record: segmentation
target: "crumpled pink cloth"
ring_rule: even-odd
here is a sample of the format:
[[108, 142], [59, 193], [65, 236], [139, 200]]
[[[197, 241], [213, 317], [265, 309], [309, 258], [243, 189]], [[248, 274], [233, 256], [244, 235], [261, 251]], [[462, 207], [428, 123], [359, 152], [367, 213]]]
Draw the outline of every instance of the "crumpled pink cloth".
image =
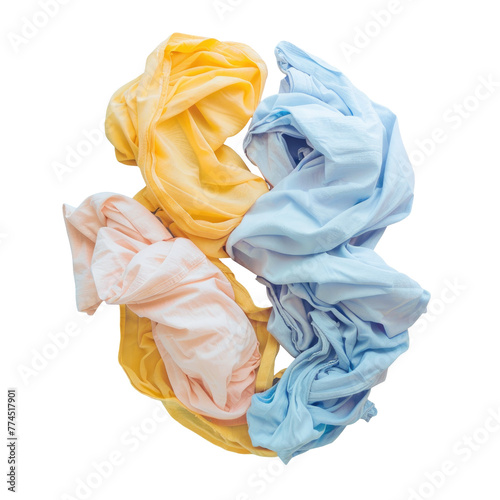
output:
[[174, 238], [158, 219], [138, 202], [125, 196], [112, 193], [100, 193], [89, 197], [77, 208], [64, 204], [63, 212], [72, 252], [78, 310], [93, 314], [102, 301], [111, 304], [125, 304], [139, 316], [151, 319], [153, 336], [164, 363], [172, 387], [178, 399], [189, 409], [205, 416], [220, 420], [229, 425], [235, 425], [242, 422], [255, 390], [255, 371], [260, 361], [257, 338], [248, 318], [236, 303], [231, 285], [221, 271], [187, 238]]

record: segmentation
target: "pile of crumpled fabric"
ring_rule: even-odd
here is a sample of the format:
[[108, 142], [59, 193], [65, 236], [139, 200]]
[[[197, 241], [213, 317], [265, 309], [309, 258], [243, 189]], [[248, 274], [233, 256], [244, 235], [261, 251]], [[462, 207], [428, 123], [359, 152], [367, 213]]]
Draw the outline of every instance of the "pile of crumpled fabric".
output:
[[[389, 366], [408, 348], [408, 330], [425, 311], [430, 297], [414, 280], [390, 267], [374, 251], [387, 226], [406, 218], [412, 207], [414, 178], [394, 114], [362, 93], [339, 71], [288, 42], [279, 43], [274, 53], [284, 76], [277, 94], [260, 101], [268, 69], [257, 53], [243, 44], [174, 33], [148, 57], [144, 73], [115, 92], [107, 109], [106, 132], [120, 162], [139, 167], [146, 185], [132, 198], [116, 193], [92, 194], [76, 208], [64, 204], [63, 213], [71, 248], [78, 310], [92, 315], [102, 302], [121, 305], [119, 361], [136, 390], [161, 401], [173, 418], [216, 445], [233, 452], [279, 457], [285, 463], [298, 454], [334, 441], [347, 426], [378, 414], [369, 398], [371, 388], [385, 380]], [[266, 289], [272, 308], [257, 308], [250, 295], [220, 259], [230, 257], [249, 270]], [[253, 174], [240, 156], [224, 143], [251, 120], [243, 145], [247, 156], [263, 175]], [[274, 362], [280, 346], [294, 358], [289, 367], [274, 374]]]

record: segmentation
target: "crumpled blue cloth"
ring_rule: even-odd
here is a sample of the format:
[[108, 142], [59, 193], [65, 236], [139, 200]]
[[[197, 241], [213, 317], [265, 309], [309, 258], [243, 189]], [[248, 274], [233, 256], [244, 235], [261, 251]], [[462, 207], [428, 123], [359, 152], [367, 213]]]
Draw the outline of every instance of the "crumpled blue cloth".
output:
[[387, 226], [405, 218], [411, 210], [414, 180], [413, 171], [402, 142], [395, 115], [388, 109], [373, 102], [336, 69], [287, 42], [280, 42], [275, 51], [279, 67], [285, 74], [279, 94], [263, 100], [253, 117], [244, 145], [247, 156], [261, 171], [273, 189], [259, 198], [230, 236], [226, 248], [233, 259], [259, 276], [258, 280], [266, 285], [273, 309], [268, 328], [281, 345], [295, 358], [278, 383], [264, 393], [254, 395], [247, 416], [252, 444], [276, 451], [283, 462], [310, 449], [333, 442], [346, 426], [360, 419], [369, 420], [377, 411], [368, 398], [371, 388], [385, 379], [387, 369], [396, 358], [408, 348], [408, 329], [425, 311], [430, 295], [413, 280], [391, 268], [375, 253], [374, 248]]

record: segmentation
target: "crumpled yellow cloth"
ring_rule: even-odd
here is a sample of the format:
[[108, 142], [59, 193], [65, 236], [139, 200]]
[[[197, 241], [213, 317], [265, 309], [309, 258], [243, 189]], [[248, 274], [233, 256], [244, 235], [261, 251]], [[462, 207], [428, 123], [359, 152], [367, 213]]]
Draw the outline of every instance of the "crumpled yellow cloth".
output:
[[[122, 163], [139, 166], [147, 186], [133, 197], [156, 215], [174, 235], [191, 239], [225, 275], [233, 287], [236, 301], [248, 317], [257, 335], [261, 360], [256, 379], [256, 391], [261, 392], [272, 386], [274, 375], [274, 361], [280, 346], [266, 329], [270, 310], [257, 307], [244, 287], [238, 283], [233, 274], [219, 259], [226, 257], [225, 244], [229, 235], [258, 197], [268, 191], [265, 181], [251, 172], [237, 153], [224, 144], [227, 138], [238, 133], [246, 124], [258, 105], [267, 73], [265, 64], [251, 48], [242, 44], [179, 34], [174, 34], [164, 42], [148, 57], [144, 73], [118, 90], [111, 98], [106, 115], [106, 135], [115, 148], [117, 159]], [[171, 415], [182, 424], [217, 445], [234, 452], [276, 456], [275, 452], [251, 445], [247, 425], [222, 426], [188, 409], [176, 399], [152, 335], [151, 321], [137, 316], [127, 306], [121, 305], [121, 338], [119, 360], [134, 386], [142, 393], [161, 400]]]
[[162, 44], [148, 57], [144, 74], [119, 89], [112, 97], [108, 107], [106, 119], [106, 135], [115, 147], [117, 159], [122, 163], [139, 166], [146, 184], [142, 195], [154, 205], [161, 208], [170, 218], [169, 229], [174, 235], [188, 237], [209, 257], [228, 257], [223, 247], [228, 236], [257, 198], [268, 191], [265, 181], [251, 172], [236, 152], [224, 144], [227, 138], [238, 133], [252, 116], [259, 102], [267, 73], [265, 64], [250, 47], [237, 43], [226, 43], [211, 39], [175, 34]]

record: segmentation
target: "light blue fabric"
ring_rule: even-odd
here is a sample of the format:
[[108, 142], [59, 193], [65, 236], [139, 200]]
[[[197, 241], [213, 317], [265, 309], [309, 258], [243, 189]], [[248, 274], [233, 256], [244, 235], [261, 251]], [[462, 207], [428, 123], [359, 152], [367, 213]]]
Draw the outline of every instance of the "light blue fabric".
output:
[[376, 414], [376, 409], [368, 399], [370, 388], [384, 380], [388, 366], [408, 348], [408, 329], [425, 310], [430, 296], [416, 282], [388, 266], [373, 250], [387, 226], [405, 218], [410, 213], [413, 197], [413, 172], [401, 139], [395, 115], [387, 109], [371, 101], [340, 72], [289, 43], [281, 42], [276, 49], [278, 64], [286, 76], [282, 81], [279, 94], [265, 99], [259, 106], [252, 120], [245, 142], [245, 150], [251, 161], [257, 165], [273, 189], [258, 199], [228, 240], [227, 251], [238, 262], [259, 276], [258, 280], [266, 285], [273, 309], [268, 328], [280, 344], [295, 358], [279, 382], [266, 392], [254, 395], [247, 417], [252, 444], [275, 450], [285, 463], [298, 454], [333, 441], [347, 425]]

